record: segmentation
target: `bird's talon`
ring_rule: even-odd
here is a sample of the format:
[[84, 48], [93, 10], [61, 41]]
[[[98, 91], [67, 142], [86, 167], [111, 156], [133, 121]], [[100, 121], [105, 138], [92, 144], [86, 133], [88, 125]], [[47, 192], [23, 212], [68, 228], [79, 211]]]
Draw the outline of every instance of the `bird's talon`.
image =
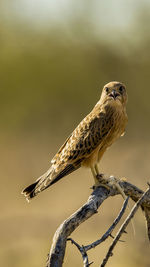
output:
[[109, 191], [110, 191], [110, 187], [107, 185], [102, 183], [98, 183], [98, 184], [93, 185], [93, 190], [97, 189], [95, 188], [103, 187]]
[[102, 180], [104, 175], [103, 173], [99, 173], [101, 174], [97, 174], [96, 177], [98, 180]]

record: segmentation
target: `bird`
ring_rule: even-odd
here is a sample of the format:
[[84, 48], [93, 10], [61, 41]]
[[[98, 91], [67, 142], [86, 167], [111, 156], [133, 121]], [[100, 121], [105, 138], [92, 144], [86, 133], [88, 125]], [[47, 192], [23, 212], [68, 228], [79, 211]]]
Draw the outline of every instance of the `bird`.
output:
[[124, 135], [128, 119], [126, 108], [127, 101], [128, 97], [127, 95], [126, 86], [121, 82], [113, 81], [108, 83], [103, 87], [100, 99], [96, 104], [90, 113], [84, 118], [70, 135], [58, 151], [51, 161], [51, 165], [47, 172], [41, 176], [33, 183], [24, 189], [22, 192], [28, 201], [44, 190], [58, 181], [69, 174], [75, 171], [81, 167], [86, 167], [90, 168], [95, 182], [95, 187], [99, 186], [99, 181], [97, 177], [100, 173], [99, 171], [98, 164], [100, 161], [107, 148], [111, 146], [119, 137]]

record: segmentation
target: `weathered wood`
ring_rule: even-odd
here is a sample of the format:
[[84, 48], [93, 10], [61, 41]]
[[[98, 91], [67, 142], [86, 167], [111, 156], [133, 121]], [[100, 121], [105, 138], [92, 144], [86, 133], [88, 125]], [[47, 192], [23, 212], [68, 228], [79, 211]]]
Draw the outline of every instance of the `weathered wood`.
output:
[[88, 245], [84, 246], [84, 250], [87, 251], [91, 249], [91, 248], [95, 248], [95, 247], [103, 242], [110, 236], [112, 237], [111, 232], [112, 234], [112, 232], [116, 226], [120, 221], [125, 211], [128, 204], [129, 197], [127, 197], [123, 204], [123, 205], [118, 215], [115, 220], [114, 220], [112, 224], [106, 232], [107, 233], [104, 233], [102, 237], [94, 242]]
[[[55, 234], [53, 240], [49, 256], [47, 267], [60, 267], [62, 266], [65, 253], [67, 239], [71, 234], [78, 226], [96, 213], [98, 209], [101, 205], [108, 197], [117, 195], [119, 193], [112, 182], [112, 178], [116, 180], [122, 188], [125, 194], [130, 197], [133, 201], [137, 202], [140, 199], [144, 192], [140, 189], [133, 185], [125, 181], [117, 179], [111, 176], [110, 177], [101, 175], [99, 177], [100, 182], [109, 189], [108, 191], [105, 187], [101, 186], [95, 189], [94, 190], [88, 199], [88, 201], [79, 209], [60, 225]], [[150, 209], [150, 196], [147, 194], [142, 202], [143, 209], [148, 210]], [[148, 229], [150, 229], [150, 214], [148, 212], [144, 214], [146, 214], [148, 219], [147, 220]]]
[[109, 258], [113, 255], [112, 252], [114, 248], [119, 240], [122, 234], [124, 233], [127, 226], [135, 214], [137, 210], [142, 203], [145, 197], [145, 196], [150, 194], [150, 189], [148, 189], [141, 197], [136, 203], [133, 207], [131, 211], [127, 217], [124, 222], [121, 226], [114, 239], [112, 243], [109, 248], [105, 258], [104, 259], [101, 265], [99, 266], [104, 267], [108, 261]]
[[104, 200], [108, 198], [109, 194], [109, 192], [104, 188], [96, 188], [90, 196], [86, 204], [84, 205], [60, 225], [55, 234], [53, 239], [52, 246], [50, 251], [49, 260], [47, 267], [60, 267], [62, 266], [64, 257], [67, 239], [74, 230], [83, 222], [89, 218], [96, 213], [97, 213], [97, 210]]
[[147, 233], [150, 241], [150, 208], [145, 208], [147, 207], [144, 208], [145, 214], [145, 215], [147, 223]]
[[[104, 233], [102, 237], [96, 241], [86, 246], [81, 246], [71, 238], [68, 238], [67, 241], [71, 241], [71, 243], [75, 245], [81, 254], [83, 261], [83, 267], [88, 267], [94, 262], [89, 263], [88, 254], [87, 256], [87, 251], [94, 248], [100, 244], [101, 243], [105, 241], [108, 237], [112, 237], [113, 238], [112, 234], [111, 234], [114, 229], [116, 226], [120, 221], [125, 211], [128, 204], [129, 197], [127, 197], [124, 202], [122, 207], [117, 217], [113, 222], [112, 224], [106, 232], [107, 233]], [[121, 240], [120, 240], [118, 241], [125, 242]]]

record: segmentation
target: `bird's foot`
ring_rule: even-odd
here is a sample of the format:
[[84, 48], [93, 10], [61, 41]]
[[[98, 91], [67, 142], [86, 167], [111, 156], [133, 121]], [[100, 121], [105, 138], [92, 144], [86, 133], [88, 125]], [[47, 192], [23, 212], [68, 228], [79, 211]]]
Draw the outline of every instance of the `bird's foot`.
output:
[[[121, 194], [124, 199], [126, 199], [126, 195], [125, 195], [124, 191], [120, 185], [118, 180], [113, 176], [110, 177], [109, 185], [113, 187], [115, 189], [117, 189], [120, 194]], [[120, 179], [123, 181], [125, 181], [125, 178]]]
[[103, 183], [101, 183], [93, 185], [92, 189], [94, 190], [98, 187], [103, 187], [107, 189], [109, 191], [110, 191], [110, 187], [107, 185]]
[[94, 180], [95, 180], [95, 183], [92, 188], [93, 190], [97, 188], [98, 187], [103, 187], [107, 189], [109, 192], [110, 190], [110, 188], [108, 184], [108, 181], [104, 178], [104, 174], [100, 173], [102, 174], [97, 174]]

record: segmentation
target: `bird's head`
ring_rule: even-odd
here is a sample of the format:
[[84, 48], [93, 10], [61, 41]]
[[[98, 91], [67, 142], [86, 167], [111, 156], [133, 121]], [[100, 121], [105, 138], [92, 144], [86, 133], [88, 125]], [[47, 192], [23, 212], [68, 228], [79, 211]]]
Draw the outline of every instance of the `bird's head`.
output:
[[104, 103], [111, 103], [112, 101], [112, 104], [118, 103], [119, 104], [126, 105], [127, 99], [127, 94], [125, 85], [123, 83], [115, 81], [112, 81], [105, 85], [102, 91], [102, 93], [100, 101], [102, 101]]

